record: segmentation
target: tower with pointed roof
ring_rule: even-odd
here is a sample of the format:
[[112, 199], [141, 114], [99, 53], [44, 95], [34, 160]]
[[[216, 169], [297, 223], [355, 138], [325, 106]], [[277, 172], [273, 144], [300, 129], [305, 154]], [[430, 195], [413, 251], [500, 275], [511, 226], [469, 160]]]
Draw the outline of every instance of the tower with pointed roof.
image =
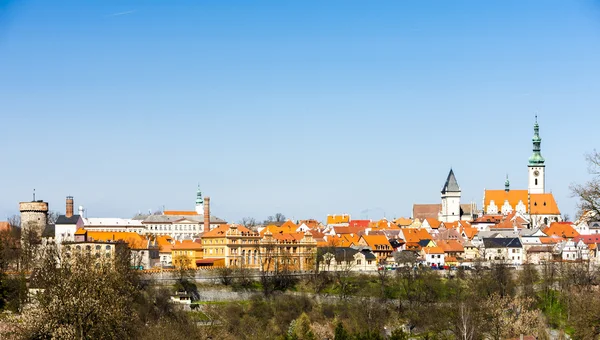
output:
[[536, 115], [534, 127], [534, 135], [532, 139], [533, 145], [533, 155], [529, 158], [528, 167], [528, 192], [531, 194], [540, 194], [545, 193], [545, 161], [541, 154], [541, 140], [539, 133], [539, 126], [537, 120], [537, 115]]
[[202, 197], [202, 192], [201, 194], [200, 186], [198, 185], [196, 197], [195, 210], [198, 215], [202, 215], [204, 212], [204, 201]]
[[460, 201], [461, 191], [452, 169], [450, 169], [447, 179], [441, 191], [442, 207], [439, 220], [443, 222], [454, 222], [460, 220]]

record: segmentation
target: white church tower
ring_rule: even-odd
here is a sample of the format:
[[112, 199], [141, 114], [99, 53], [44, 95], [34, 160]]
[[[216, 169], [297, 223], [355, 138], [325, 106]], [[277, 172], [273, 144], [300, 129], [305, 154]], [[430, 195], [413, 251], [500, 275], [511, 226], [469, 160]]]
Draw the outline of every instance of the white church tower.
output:
[[533, 155], [529, 158], [528, 171], [528, 192], [531, 194], [540, 194], [545, 192], [545, 161], [541, 154], [541, 139], [539, 135], [539, 126], [537, 122], [537, 114], [534, 126], [534, 135], [532, 139], [533, 145]]
[[203, 215], [204, 213], [204, 201], [202, 197], [202, 193], [201, 192], [199, 184], [198, 186], [196, 198], [196, 201], [195, 210], [198, 215]]
[[460, 201], [461, 191], [454, 174], [452, 168], [449, 173], [446, 181], [443, 187], [441, 192], [442, 204], [442, 209], [439, 220], [443, 222], [452, 222], [460, 220]]

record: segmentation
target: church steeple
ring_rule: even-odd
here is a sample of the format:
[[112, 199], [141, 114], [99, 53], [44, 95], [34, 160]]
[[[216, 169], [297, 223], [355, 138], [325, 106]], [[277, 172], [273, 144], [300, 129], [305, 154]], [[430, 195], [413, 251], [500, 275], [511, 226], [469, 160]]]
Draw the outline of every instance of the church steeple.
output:
[[195, 209], [197, 214], [203, 214], [203, 205], [204, 201], [202, 197], [202, 194], [200, 189], [200, 185], [198, 184], [197, 192], [196, 197], [196, 209]]
[[529, 177], [528, 184], [528, 192], [531, 194], [539, 194], [545, 192], [545, 161], [541, 154], [541, 139], [539, 133], [539, 126], [537, 120], [537, 115], [536, 115], [534, 127], [534, 135], [532, 139], [533, 145], [533, 155], [529, 158], [528, 167]]
[[508, 174], [506, 175], [505, 186], [505, 191], [508, 192], [510, 191], [510, 184], [508, 176]]
[[531, 157], [529, 159], [529, 165], [539, 166], [543, 165], [545, 161], [541, 154], [541, 143], [542, 139], [539, 135], [539, 126], [537, 120], [537, 114], [535, 117], [534, 131], [534, 135], [532, 139], [533, 145], [533, 153]]
[[441, 192], [442, 206], [441, 211], [439, 215], [439, 220], [445, 222], [452, 222], [460, 220], [461, 216], [460, 201], [461, 194], [461, 190], [452, 169], [450, 171]]

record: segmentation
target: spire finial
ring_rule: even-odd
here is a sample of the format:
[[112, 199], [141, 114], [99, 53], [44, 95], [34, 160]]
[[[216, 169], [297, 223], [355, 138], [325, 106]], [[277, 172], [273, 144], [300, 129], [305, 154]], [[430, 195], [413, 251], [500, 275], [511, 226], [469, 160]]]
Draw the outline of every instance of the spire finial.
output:
[[33, 190], [33, 200], [35, 203], [35, 187]]
[[537, 124], [538, 123], [537, 118], [538, 116], [536, 111], [535, 116], [535, 123]]

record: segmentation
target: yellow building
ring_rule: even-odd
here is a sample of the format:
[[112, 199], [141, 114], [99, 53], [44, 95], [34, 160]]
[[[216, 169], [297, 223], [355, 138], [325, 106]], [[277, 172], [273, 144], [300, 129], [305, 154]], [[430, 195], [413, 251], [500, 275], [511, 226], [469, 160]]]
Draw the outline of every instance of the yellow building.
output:
[[180, 242], [175, 242], [171, 249], [172, 262], [174, 266], [179, 267], [196, 268], [198, 261], [203, 259], [203, 248], [201, 242], [195, 242], [191, 240], [184, 240]]
[[221, 226], [204, 234], [202, 238], [202, 243], [204, 250], [204, 260], [215, 259], [223, 259], [226, 267], [241, 267], [266, 270], [280, 269], [283, 264], [291, 270], [308, 270], [313, 260], [317, 244], [310, 233], [273, 233], [267, 229], [263, 236], [242, 226], [232, 225]]

